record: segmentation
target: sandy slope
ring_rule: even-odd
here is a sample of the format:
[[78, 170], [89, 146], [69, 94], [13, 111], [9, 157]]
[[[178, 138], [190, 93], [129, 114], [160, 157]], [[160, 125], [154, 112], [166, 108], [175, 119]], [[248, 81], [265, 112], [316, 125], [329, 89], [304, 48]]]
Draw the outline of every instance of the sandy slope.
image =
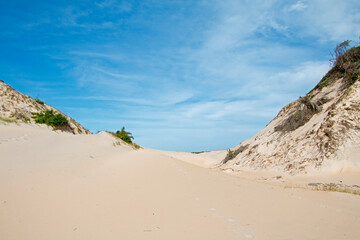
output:
[[[225, 163], [221, 168], [235, 171], [252, 170], [277, 170], [294, 174], [321, 170], [330, 171], [351, 171], [360, 173], [360, 84], [359, 80], [347, 88], [344, 78], [335, 77], [332, 83], [320, 89], [315, 89], [303, 97], [285, 106], [273, 120], [261, 131], [253, 137], [242, 142], [232, 150], [238, 153], [236, 157]], [[360, 48], [359, 50], [359, 69], [360, 67]]]
[[53, 132], [46, 128], [26, 125], [0, 125], [0, 239], [32, 239], [36, 240], [93, 239], [263, 239], [360, 239], [360, 197], [354, 195], [328, 192], [318, 192], [297, 188], [292, 188], [248, 180], [226, 174], [216, 170], [206, 169], [178, 160], [176, 155], [148, 149], [135, 151], [126, 146], [114, 146], [112, 138], [106, 134], [88, 135], [73, 135]]

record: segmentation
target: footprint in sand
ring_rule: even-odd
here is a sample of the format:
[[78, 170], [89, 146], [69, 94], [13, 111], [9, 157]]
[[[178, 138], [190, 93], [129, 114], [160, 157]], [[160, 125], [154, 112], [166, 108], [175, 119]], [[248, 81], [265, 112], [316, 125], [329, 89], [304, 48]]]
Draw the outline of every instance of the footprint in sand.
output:
[[255, 239], [255, 234], [252, 228], [249, 225], [251, 224], [245, 224], [247, 225], [238, 228], [238, 234], [243, 237], [245, 237], [245, 239]]
[[243, 228], [239, 230], [239, 235], [240, 235], [246, 238], [247, 239], [255, 239], [255, 235], [252, 230], [253, 229], [243, 229]]
[[22, 140], [28, 140], [27, 136], [28, 137], [27, 135], [23, 135], [21, 136], [17, 139]]
[[254, 238], [253, 235], [249, 234], [247, 234], [243, 235], [248, 239], [253, 239]]
[[229, 222], [234, 223], [235, 221], [235, 219], [231, 217], [230, 217], [226, 220]]

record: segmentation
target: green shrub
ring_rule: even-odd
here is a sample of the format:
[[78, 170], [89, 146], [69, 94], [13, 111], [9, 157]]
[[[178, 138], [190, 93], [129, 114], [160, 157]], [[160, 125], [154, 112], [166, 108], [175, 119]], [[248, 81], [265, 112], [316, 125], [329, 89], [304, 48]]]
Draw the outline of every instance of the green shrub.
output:
[[360, 71], [353, 73], [351, 77], [351, 81], [354, 83], [358, 78], [359, 80], [360, 75]]
[[45, 124], [54, 127], [62, 126], [68, 124], [68, 120], [65, 117], [60, 114], [54, 114], [53, 110], [48, 110], [38, 113], [33, 113], [33, 114], [32, 118], [35, 119], [35, 122], [41, 124]]
[[134, 143], [132, 141], [134, 138], [130, 132], [125, 131], [125, 127], [122, 127], [121, 131], [119, 131], [119, 130], [114, 133], [111, 133], [115, 136], [121, 139], [125, 142], [130, 144]]

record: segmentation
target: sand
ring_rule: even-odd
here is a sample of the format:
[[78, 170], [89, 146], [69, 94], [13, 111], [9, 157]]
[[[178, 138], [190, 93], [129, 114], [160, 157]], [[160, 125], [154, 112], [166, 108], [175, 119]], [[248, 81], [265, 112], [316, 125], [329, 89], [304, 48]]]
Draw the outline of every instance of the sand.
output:
[[[222, 152], [198, 154], [166, 152], [148, 149], [134, 150], [125, 144], [114, 145], [114, 139], [106, 133], [91, 135], [74, 135], [55, 132], [46, 127], [30, 125], [0, 124], [0, 239], [58, 240], [73, 239], [101, 240], [108, 239], [286, 239], [360, 239], [360, 196], [342, 193], [315, 191], [299, 187], [292, 187], [288, 184], [297, 179], [284, 176], [278, 178], [260, 173], [241, 173], [236, 176], [222, 172], [217, 169], [205, 168], [200, 166], [212, 167]], [[358, 175], [347, 177], [352, 181], [357, 181]], [[306, 182], [308, 176], [303, 178], [297, 183]]]

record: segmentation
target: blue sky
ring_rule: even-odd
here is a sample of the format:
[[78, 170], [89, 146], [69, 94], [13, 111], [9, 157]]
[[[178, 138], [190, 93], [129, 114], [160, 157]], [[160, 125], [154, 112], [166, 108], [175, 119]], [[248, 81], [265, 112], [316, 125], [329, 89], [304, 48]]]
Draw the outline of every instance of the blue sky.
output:
[[359, 41], [360, 31], [360, 3], [351, 0], [275, 1], [220, 0], [216, 1], [163, 1], [159, 0], [127, 1], [108, 0], [78, 1], [14, 1], [0, 1], [0, 78], [18, 90], [33, 97], [37, 97], [72, 117], [94, 133], [100, 130], [117, 130], [124, 126], [133, 134], [137, 143], [144, 146], [158, 149], [184, 151], [198, 151], [230, 148], [260, 131], [273, 119], [281, 108], [311, 90], [329, 69], [329, 51], [338, 43], [347, 39]]

